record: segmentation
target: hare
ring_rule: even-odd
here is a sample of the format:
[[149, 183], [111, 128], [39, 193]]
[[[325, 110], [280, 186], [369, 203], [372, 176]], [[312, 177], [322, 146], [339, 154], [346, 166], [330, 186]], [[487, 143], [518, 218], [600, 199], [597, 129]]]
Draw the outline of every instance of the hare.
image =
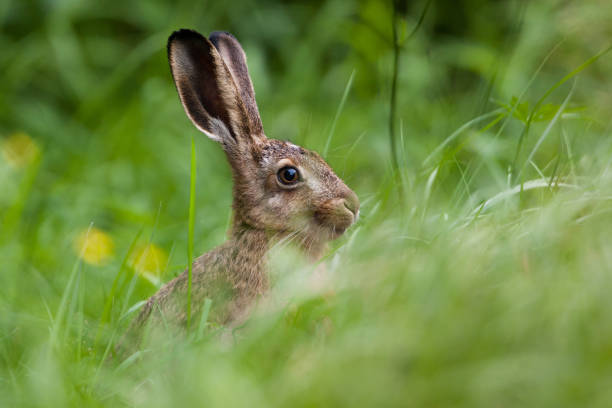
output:
[[[257, 298], [267, 292], [269, 284], [266, 266], [267, 251], [276, 240], [291, 237], [309, 258], [316, 259], [323, 253], [327, 242], [340, 236], [359, 216], [359, 200], [318, 154], [288, 142], [266, 138], [264, 133], [244, 52], [237, 40], [228, 32], [213, 32], [208, 39], [193, 30], [182, 29], [169, 36], [167, 48], [171, 72], [184, 110], [197, 129], [222, 146], [231, 167], [233, 176], [233, 217], [228, 241], [194, 260], [192, 271], [192, 314], [196, 319], [206, 298], [213, 299], [210, 318], [223, 326], [243, 321]], [[187, 270], [164, 286], [148, 300], [132, 325], [130, 332], [149, 324], [169, 324], [184, 328], [187, 319], [186, 306], [188, 275]]]

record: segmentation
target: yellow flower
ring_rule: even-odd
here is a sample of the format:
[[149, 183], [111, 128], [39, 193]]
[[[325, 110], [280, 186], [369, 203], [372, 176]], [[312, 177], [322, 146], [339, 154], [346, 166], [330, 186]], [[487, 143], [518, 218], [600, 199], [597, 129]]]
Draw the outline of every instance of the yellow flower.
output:
[[99, 229], [93, 227], [79, 233], [74, 242], [74, 248], [80, 258], [88, 264], [97, 265], [101, 265], [107, 262], [112, 257], [114, 248], [114, 243], [109, 234]]
[[39, 148], [29, 135], [24, 132], [15, 132], [3, 141], [1, 148], [2, 155], [9, 165], [14, 168], [22, 168], [32, 163], [39, 156]]
[[137, 246], [130, 257], [130, 265], [139, 275], [148, 280], [155, 285], [159, 285], [161, 281], [161, 274], [166, 268], [168, 260], [168, 256], [164, 250], [154, 244], [150, 243], [149, 244]]

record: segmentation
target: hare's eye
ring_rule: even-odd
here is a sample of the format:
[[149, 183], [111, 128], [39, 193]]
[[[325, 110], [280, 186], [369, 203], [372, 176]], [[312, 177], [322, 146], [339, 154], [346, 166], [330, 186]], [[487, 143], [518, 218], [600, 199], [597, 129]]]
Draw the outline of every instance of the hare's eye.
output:
[[277, 176], [279, 182], [285, 185], [290, 185], [294, 184], [300, 180], [299, 171], [295, 167], [287, 166], [282, 168], [278, 171]]

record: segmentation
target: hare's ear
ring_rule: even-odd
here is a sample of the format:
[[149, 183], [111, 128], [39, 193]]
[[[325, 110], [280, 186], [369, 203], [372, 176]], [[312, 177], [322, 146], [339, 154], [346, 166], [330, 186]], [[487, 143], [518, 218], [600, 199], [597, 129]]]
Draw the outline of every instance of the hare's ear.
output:
[[254, 88], [248, 72], [245, 53], [240, 44], [234, 36], [227, 32], [218, 32], [211, 33], [209, 38], [219, 52], [231, 74], [234, 81], [237, 86], [248, 115], [251, 130], [254, 135], [259, 135], [263, 136], [263, 128], [260, 116], [256, 102]]
[[229, 146], [242, 140], [250, 138], [249, 120], [243, 101], [231, 75], [214, 45], [207, 39], [200, 34], [194, 31], [182, 29], [173, 33], [168, 40], [168, 57], [173, 78], [180, 98], [187, 115], [196, 127], [212, 139], [220, 142], [225, 146]]

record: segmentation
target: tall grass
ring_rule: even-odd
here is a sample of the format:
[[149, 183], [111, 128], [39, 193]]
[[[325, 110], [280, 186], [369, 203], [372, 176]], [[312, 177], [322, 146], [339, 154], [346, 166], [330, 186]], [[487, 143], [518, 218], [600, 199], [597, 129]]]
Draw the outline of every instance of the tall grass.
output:
[[[607, 2], [529, 2], [519, 33], [512, 32], [512, 47], [502, 47], [516, 22], [504, 19], [515, 3], [461, 0], [453, 10], [432, 1], [426, 18], [419, 19], [428, 2], [408, 7], [399, 30], [421, 25], [398, 56], [395, 133], [398, 174], [389, 154], [389, 104], [395, 56], [385, 39], [391, 37], [392, 2], [329, 0], [315, 3], [237, 2], [227, 9], [213, 2], [200, 6], [180, 0], [172, 3], [136, 2], [100, 6], [62, 2], [52, 4], [8, 2], [0, 8], [1, 43], [0, 122], [0, 406], [576, 406], [607, 407], [611, 404], [612, 358], [612, 252], [608, 235], [612, 227], [611, 65]], [[163, 284], [189, 267], [194, 257], [224, 241], [231, 205], [231, 175], [220, 148], [197, 133], [183, 114], [165, 61], [164, 38], [178, 27], [233, 30], [246, 49], [267, 134], [319, 150], [360, 197], [363, 217], [324, 256], [325, 276], [313, 276], [316, 266], [301, 262], [290, 245], [277, 245], [272, 253], [272, 289], [244, 326], [229, 332], [208, 322], [211, 301], [203, 299], [203, 312], [192, 322], [190, 336], [158, 338], [128, 357], [109, 357], [143, 301]]]
[[196, 158], [195, 143], [192, 136], [191, 143], [190, 177], [189, 204], [188, 229], [188, 259], [187, 257], [188, 265], [188, 279], [187, 302], [187, 327], [189, 331], [191, 328], [191, 317], [192, 301], [191, 297], [192, 287], [192, 273], [194, 257], [193, 254], [194, 239], [195, 211], [195, 200], [196, 178], [196, 172], [197, 168], [196, 163]]

